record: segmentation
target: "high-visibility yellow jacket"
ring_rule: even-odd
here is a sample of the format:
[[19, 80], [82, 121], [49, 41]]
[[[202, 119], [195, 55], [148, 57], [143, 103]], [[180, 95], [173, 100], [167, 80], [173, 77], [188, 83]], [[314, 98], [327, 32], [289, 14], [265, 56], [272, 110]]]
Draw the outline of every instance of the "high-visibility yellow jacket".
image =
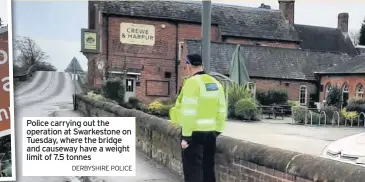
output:
[[222, 132], [225, 126], [227, 111], [224, 89], [220, 82], [219, 82], [213, 77], [207, 74], [198, 74], [191, 77], [185, 81], [182, 89], [176, 101], [175, 105], [170, 111], [170, 119], [173, 124], [180, 124], [182, 128], [182, 135], [185, 137], [190, 137], [193, 131], [213, 131]]

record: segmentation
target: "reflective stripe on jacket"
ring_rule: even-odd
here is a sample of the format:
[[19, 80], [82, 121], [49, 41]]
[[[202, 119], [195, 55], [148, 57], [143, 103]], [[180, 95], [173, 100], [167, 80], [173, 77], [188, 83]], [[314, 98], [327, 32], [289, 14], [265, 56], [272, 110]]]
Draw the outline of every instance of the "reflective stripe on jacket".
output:
[[174, 107], [170, 110], [170, 114], [171, 122], [175, 124], [180, 124], [182, 127], [182, 134], [187, 137], [191, 136], [193, 131], [215, 131], [222, 132], [225, 126], [227, 111], [224, 89], [220, 82], [219, 82], [213, 77], [207, 74], [202, 74], [193, 76], [186, 80], [180, 94], [177, 99]]

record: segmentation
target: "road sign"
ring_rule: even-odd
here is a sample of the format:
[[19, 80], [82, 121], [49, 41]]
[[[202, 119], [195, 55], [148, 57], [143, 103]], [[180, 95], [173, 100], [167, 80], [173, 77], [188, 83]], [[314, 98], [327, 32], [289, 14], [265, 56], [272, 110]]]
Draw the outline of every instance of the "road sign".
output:
[[78, 79], [78, 75], [76, 74], [72, 74], [72, 80], [77, 81]]

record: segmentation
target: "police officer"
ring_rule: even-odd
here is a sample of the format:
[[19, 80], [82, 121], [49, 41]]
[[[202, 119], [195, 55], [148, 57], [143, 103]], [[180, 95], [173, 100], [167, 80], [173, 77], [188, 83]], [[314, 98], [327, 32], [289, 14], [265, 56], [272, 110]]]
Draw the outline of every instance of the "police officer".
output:
[[187, 55], [186, 63], [190, 78], [186, 79], [179, 95], [176, 101], [175, 107], [170, 110], [170, 114], [171, 122], [175, 124], [180, 124], [182, 132], [181, 140], [183, 169], [185, 182], [215, 182], [215, 163], [216, 139], [224, 129], [226, 120], [227, 111], [224, 90], [221, 84], [213, 77], [204, 72], [202, 68], [202, 60], [200, 56], [196, 54]]

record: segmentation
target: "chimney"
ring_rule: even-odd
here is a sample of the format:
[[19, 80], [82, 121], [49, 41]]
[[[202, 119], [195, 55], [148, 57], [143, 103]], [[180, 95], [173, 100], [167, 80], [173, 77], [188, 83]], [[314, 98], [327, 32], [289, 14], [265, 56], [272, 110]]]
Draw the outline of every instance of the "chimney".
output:
[[289, 24], [293, 25], [294, 23], [294, 14], [295, 4], [295, 0], [279, 0], [279, 8], [280, 10], [283, 14], [286, 19], [289, 23]]
[[342, 32], [347, 33], [348, 31], [348, 26], [349, 14], [347, 13], [341, 13], [339, 14], [338, 15], [338, 27]]
[[267, 9], [271, 9], [272, 8], [268, 5], [266, 5], [263, 3], [262, 2], [259, 8]]

